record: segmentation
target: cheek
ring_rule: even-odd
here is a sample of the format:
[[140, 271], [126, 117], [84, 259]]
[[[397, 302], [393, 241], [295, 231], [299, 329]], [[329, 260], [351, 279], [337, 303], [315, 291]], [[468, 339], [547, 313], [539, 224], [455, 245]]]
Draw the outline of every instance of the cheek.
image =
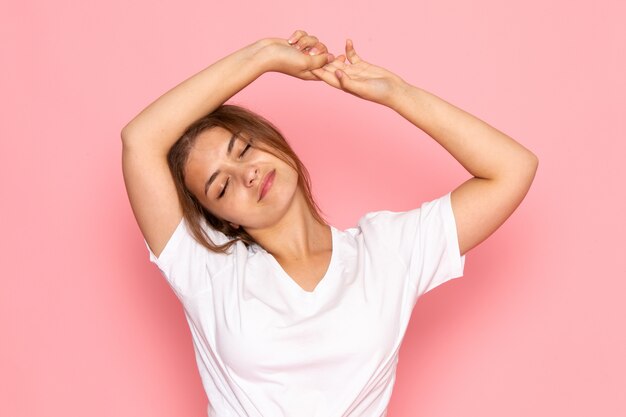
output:
[[287, 179], [290, 187], [294, 188], [294, 189], [298, 187], [299, 177], [297, 172], [293, 168], [289, 168], [289, 174]]
[[212, 205], [207, 204], [203, 204], [204, 208], [211, 214], [216, 217], [220, 219], [225, 220], [228, 218], [228, 212], [229, 212], [228, 208], [222, 205], [210, 204]]
[[199, 202], [202, 207], [212, 215], [218, 218], [223, 219], [224, 211], [222, 205], [217, 204], [213, 201], [209, 200], [209, 198], [203, 195], [200, 195], [196, 193], [192, 193], [195, 199]]
[[206, 208], [212, 214], [222, 220], [227, 221], [237, 222], [241, 220], [240, 218], [246, 214], [250, 210], [246, 210], [242, 203], [240, 199], [235, 196], [231, 195], [231, 197], [212, 205]]

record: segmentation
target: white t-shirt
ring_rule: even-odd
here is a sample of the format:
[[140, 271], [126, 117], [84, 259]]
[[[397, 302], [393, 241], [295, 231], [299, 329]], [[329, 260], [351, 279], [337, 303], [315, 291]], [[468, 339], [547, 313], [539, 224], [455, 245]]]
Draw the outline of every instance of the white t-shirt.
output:
[[[158, 259], [150, 251], [150, 258], [159, 268], [182, 303], [191, 332], [199, 372], [210, 403], [208, 409], [208, 417], [295, 417], [385, 417], [394, 382], [399, 348], [418, 297], [450, 279], [462, 276], [465, 258], [460, 256], [455, 222], [449, 194], [406, 212], [379, 211], [367, 214], [360, 219], [357, 227], [342, 231], [332, 227], [332, 256], [327, 272], [313, 292], [307, 292], [288, 276], [274, 257], [256, 244], [248, 248], [239, 241], [228, 255], [217, 254], [207, 250], [193, 239], [184, 220], [178, 226]], [[226, 242], [226, 236], [209, 228], [209, 236], [217, 243]]]

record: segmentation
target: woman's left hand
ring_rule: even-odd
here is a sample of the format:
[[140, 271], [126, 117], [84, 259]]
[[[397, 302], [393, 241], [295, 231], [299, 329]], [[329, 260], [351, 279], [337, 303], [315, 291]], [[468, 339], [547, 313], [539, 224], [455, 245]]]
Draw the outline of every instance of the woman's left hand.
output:
[[346, 40], [346, 56], [341, 55], [323, 67], [311, 71], [314, 75], [328, 84], [364, 99], [385, 105], [390, 106], [394, 95], [402, 89], [405, 83], [402, 79], [393, 73], [381, 67], [376, 66], [361, 59], [357, 54], [351, 40]]

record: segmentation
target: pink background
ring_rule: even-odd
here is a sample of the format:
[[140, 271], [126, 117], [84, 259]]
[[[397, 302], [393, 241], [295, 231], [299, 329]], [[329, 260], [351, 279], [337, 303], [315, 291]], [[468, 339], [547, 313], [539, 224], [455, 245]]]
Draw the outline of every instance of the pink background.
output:
[[[352, 37], [362, 58], [393, 70], [406, 79], [471, 112], [520, 141], [539, 156], [540, 165], [534, 185], [519, 209], [491, 238], [468, 254], [464, 277], [437, 288], [418, 302], [403, 346], [389, 416], [626, 416], [626, 340], [625, 181], [626, 9], [623, 1], [429, 1], [400, 3], [391, 1], [275, 2], [124, 1], [90, 2], [37, 0], [26, 3], [3, 2], [0, 12], [2, 122], [0, 126], [1, 252], [4, 271], [0, 295], [0, 416], [206, 416], [206, 400], [196, 368], [189, 331], [179, 301], [151, 263], [130, 209], [122, 181], [120, 127], [165, 90], [233, 50], [264, 36], [288, 36], [294, 28], [304, 28], [324, 39], [332, 51], [341, 51], [345, 37]], [[234, 99], [267, 116], [283, 129], [311, 171], [316, 196], [332, 223], [344, 229], [369, 210], [407, 210], [447, 192], [469, 177], [462, 167], [435, 142], [389, 110], [317, 84], [270, 73]]]

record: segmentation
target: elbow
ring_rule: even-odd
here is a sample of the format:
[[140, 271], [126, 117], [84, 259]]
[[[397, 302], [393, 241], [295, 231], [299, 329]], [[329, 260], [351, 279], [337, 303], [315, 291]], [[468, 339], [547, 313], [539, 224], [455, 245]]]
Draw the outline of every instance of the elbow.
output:
[[130, 140], [131, 132], [130, 124], [126, 124], [122, 129], [120, 133], [120, 137], [123, 144], [125, 144]]
[[526, 183], [529, 189], [534, 179], [539, 165], [539, 161], [538, 156], [533, 153], [529, 151], [529, 155], [528, 156], [520, 167], [519, 172], [520, 172], [521, 180]]
[[537, 155], [529, 151], [530, 155], [529, 156], [528, 169], [532, 174], [533, 178], [538, 168], [539, 163], [539, 159]]
[[516, 167], [515, 170], [519, 175], [526, 176], [534, 177], [538, 167], [539, 161], [538, 156], [534, 153], [526, 148], [524, 148], [522, 153], [520, 153], [516, 164], [512, 165]]
[[139, 132], [137, 130], [132, 124], [132, 121], [122, 128], [120, 135], [121, 141], [124, 149], [128, 149], [131, 147], [137, 147], [140, 143], [140, 139], [143, 135]]
[[527, 151], [519, 155], [516, 159], [508, 161], [505, 169], [502, 175], [497, 178], [511, 186], [517, 187], [522, 186], [528, 189], [534, 180], [539, 162], [538, 157], [530, 151]]
[[536, 154], [529, 150], [528, 152], [529, 154], [529, 158], [534, 164], [536, 169], [537, 165], [538, 167], [539, 160], [538, 156]]
[[494, 175], [494, 178], [500, 178], [518, 179], [524, 177], [534, 177], [538, 167], [538, 158], [535, 154], [528, 150], [523, 150], [510, 158], [502, 161], [501, 170], [499, 175]]
[[537, 171], [537, 169], [539, 166], [539, 157], [530, 151], [528, 151], [528, 155], [526, 159], [525, 168], [529, 173], [534, 176]]

